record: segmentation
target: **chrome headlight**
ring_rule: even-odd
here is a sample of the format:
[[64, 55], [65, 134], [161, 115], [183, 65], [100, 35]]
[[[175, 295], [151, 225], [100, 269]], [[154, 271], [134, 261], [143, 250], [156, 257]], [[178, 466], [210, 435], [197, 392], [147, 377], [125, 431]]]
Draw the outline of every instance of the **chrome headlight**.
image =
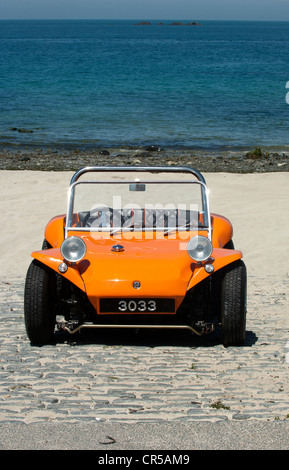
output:
[[190, 239], [187, 246], [187, 250], [190, 257], [194, 260], [198, 262], [200, 262], [204, 261], [209, 258], [212, 253], [212, 245], [209, 239], [204, 236], [194, 236], [194, 237]]
[[84, 242], [81, 238], [75, 236], [71, 236], [66, 239], [62, 242], [60, 250], [62, 255], [65, 260], [72, 263], [80, 261], [85, 255], [86, 253], [86, 246]]

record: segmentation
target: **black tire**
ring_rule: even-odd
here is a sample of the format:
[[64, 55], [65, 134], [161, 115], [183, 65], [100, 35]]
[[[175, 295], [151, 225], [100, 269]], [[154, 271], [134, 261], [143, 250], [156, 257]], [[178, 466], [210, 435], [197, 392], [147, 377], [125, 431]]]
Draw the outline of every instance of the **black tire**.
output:
[[246, 323], [246, 291], [247, 282], [246, 267], [243, 261], [240, 260], [227, 267], [222, 282], [221, 309], [222, 337], [224, 346], [239, 346], [243, 344], [245, 339]]
[[42, 250], [44, 250], [52, 248], [52, 247], [49, 242], [45, 239], [44, 238], [42, 246]]
[[230, 249], [234, 250], [234, 244], [232, 238], [224, 247], [224, 249]]
[[56, 289], [55, 276], [54, 272], [44, 265], [35, 260], [33, 260], [28, 269], [26, 279], [24, 297], [24, 314], [26, 331], [29, 339], [32, 344], [46, 344], [51, 343], [53, 339], [56, 319], [55, 306], [54, 308]]
[[[56, 281], [56, 294], [60, 297], [62, 296], [63, 286], [63, 277], [58, 273], [54, 273]], [[44, 238], [42, 246], [42, 250], [47, 250], [52, 248], [52, 245], [45, 239]]]

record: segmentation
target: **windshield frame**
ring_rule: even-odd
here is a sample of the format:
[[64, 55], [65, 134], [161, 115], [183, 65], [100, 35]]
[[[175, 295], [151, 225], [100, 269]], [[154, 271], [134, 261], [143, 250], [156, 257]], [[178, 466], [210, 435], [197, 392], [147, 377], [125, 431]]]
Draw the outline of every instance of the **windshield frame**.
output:
[[[71, 179], [68, 194], [68, 201], [66, 222], [65, 229], [65, 239], [68, 235], [68, 232], [73, 231], [90, 232], [94, 231], [101, 232], [109, 232], [113, 234], [120, 231], [131, 230], [129, 227], [117, 227], [109, 229], [109, 227], [99, 227], [95, 228], [89, 227], [76, 227], [72, 225], [73, 215], [73, 211], [75, 191], [76, 186], [80, 184], [116, 184], [116, 181], [110, 180], [85, 180], [79, 181], [80, 177], [86, 173], [103, 172], [124, 172], [135, 173], [139, 172], [150, 173], [183, 173], [193, 175], [196, 179], [195, 181], [191, 180], [169, 180], [164, 178], [157, 180], [141, 180], [141, 183], [148, 184], [197, 184], [201, 186], [202, 211], [203, 217], [203, 227], [197, 229], [208, 231], [208, 236], [211, 240], [211, 220], [209, 206], [209, 194], [205, 179], [199, 171], [188, 167], [168, 167], [164, 166], [152, 167], [141, 166], [133, 167], [122, 166], [112, 167], [106, 167], [100, 166], [98, 167], [85, 167], [76, 172]], [[188, 227], [175, 227], [157, 227], [152, 230], [162, 230], [168, 233], [173, 230], [183, 230]], [[133, 231], [149, 231], [153, 228], [145, 227], [133, 228]], [[117, 184], [135, 184], [135, 180], [127, 180], [117, 182]]]

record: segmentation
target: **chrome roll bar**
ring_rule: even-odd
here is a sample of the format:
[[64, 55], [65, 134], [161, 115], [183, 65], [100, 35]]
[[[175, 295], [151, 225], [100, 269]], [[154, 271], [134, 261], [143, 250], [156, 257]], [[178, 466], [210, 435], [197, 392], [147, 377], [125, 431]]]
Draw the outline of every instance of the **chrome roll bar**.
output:
[[82, 175], [88, 172], [133, 172], [141, 172], [145, 171], [157, 173], [162, 172], [176, 172], [181, 173], [179, 172], [189, 173], [193, 174], [199, 181], [206, 185], [205, 179], [201, 173], [197, 170], [189, 167], [176, 167], [158, 166], [154, 167], [148, 166], [116, 166], [112, 167], [108, 166], [100, 166], [96, 167], [85, 167], [77, 171], [73, 176], [70, 183], [71, 185], [77, 181]]

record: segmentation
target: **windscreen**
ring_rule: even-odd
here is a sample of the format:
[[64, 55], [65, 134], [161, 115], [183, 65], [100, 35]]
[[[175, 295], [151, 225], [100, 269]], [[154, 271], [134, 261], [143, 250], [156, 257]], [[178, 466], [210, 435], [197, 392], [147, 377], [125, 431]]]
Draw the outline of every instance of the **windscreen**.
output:
[[139, 173], [94, 175], [93, 179], [87, 179], [87, 174], [85, 180], [76, 182], [71, 189], [69, 223], [74, 229], [79, 229], [96, 231], [135, 230], [146, 230], [197, 229], [206, 227], [208, 222], [204, 201], [205, 187], [194, 178], [186, 174], [152, 174], [145, 172]]

